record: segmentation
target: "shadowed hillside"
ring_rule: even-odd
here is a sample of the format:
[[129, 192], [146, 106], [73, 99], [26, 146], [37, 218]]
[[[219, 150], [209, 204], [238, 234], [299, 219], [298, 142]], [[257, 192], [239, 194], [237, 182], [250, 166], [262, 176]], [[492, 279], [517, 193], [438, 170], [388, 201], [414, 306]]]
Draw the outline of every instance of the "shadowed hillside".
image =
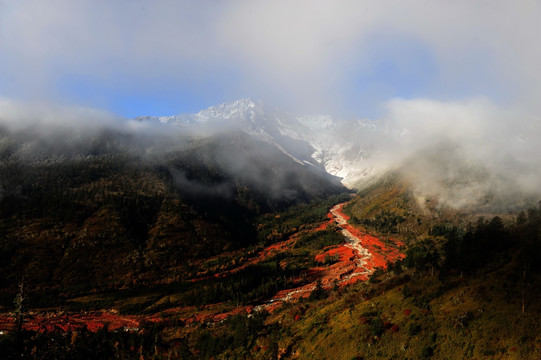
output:
[[[181, 138], [173, 148], [171, 138], [134, 143], [131, 137], [112, 132], [105, 132], [89, 138], [83, 137], [65, 142], [55, 142], [60, 138], [26, 133], [13, 134], [5, 133], [0, 166], [1, 197], [0, 202], [0, 270], [4, 275], [1, 284], [2, 304], [10, 309], [19, 280], [24, 272], [31, 305], [41, 307], [57, 304], [67, 297], [99, 290], [128, 289], [137, 286], [188, 279], [197, 269], [196, 261], [227, 251], [254, 246], [258, 241], [257, 218], [263, 214], [339, 193], [345, 190], [337, 180], [319, 169], [298, 164], [274, 147], [256, 140], [245, 134], [233, 134], [219, 138], [191, 139]], [[63, 158], [56, 155], [69, 152], [70, 157]]]

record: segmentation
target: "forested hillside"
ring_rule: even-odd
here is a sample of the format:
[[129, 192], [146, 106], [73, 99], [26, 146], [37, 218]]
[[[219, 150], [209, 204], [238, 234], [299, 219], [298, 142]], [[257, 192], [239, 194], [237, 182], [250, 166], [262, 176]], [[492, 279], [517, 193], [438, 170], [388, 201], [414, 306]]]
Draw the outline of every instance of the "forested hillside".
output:
[[[217, 256], [201, 254], [199, 260], [168, 259], [172, 265], [147, 263], [134, 268], [131, 283], [95, 292], [73, 290], [66, 303], [55, 305], [67, 310], [117, 308], [123, 314], [139, 314], [136, 319], [138, 332], [119, 332], [114, 322], [98, 331], [86, 329], [67, 330], [71, 337], [62, 335], [66, 330], [34, 330], [3, 338], [2, 346], [13, 353], [29, 351], [30, 347], [38, 349], [43, 358], [69, 357], [83, 359], [94, 346], [103, 358], [142, 356], [152, 358], [168, 357], [185, 359], [238, 358], [262, 359], [275, 358], [304, 359], [456, 359], [471, 358], [494, 359], [537, 359], [541, 353], [539, 333], [541, 270], [536, 262], [541, 250], [541, 208], [535, 206], [515, 215], [505, 214], [488, 218], [438, 206], [434, 203], [419, 204], [412, 194], [412, 190], [399, 174], [395, 173], [353, 197], [345, 207], [350, 222], [360, 229], [377, 235], [386, 246], [399, 240], [405, 243], [403, 260], [387, 263], [385, 268], [376, 269], [368, 281], [323, 286], [320, 280], [307, 296], [285, 301], [266, 300], [281, 290], [301, 285], [308, 280], [307, 273], [333, 268], [338, 258], [327, 257], [322, 263], [315, 260], [345, 241], [324, 217], [331, 205], [348, 199], [349, 195], [314, 201], [256, 217], [258, 246], [231, 245]], [[170, 254], [155, 244], [153, 251], [148, 239], [141, 254]], [[185, 202], [178, 206], [193, 216], [197, 215], [196, 207]], [[74, 325], [60, 316], [48, 317], [62, 326]], [[158, 273], [168, 275], [170, 280], [158, 279]], [[87, 295], [73, 298], [78, 293]], [[149, 240], [154, 234], [150, 229]]]
[[[157, 140], [143, 145], [121, 134], [106, 132], [90, 138], [83, 137], [70, 143], [54, 143], [47, 137], [5, 133], [1, 154], [0, 173], [1, 194], [0, 203], [0, 270], [3, 274], [0, 286], [2, 305], [7, 309], [11, 308], [16, 288], [24, 274], [30, 304], [35, 308], [56, 305], [69, 297], [94, 291], [107, 291], [183, 281], [200, 272], [198, 261], [225, 252], [258, 244], [257, 219], [265, 214], [342, 192], [344, 188], [335, 179], [318, 169], [300, 165], [273, 147], [240, 133], [220, 138], [179, 139], [179, 145], [172, 147]], [[60, 156], [65, 151], [71, 155], [67, 159]]]

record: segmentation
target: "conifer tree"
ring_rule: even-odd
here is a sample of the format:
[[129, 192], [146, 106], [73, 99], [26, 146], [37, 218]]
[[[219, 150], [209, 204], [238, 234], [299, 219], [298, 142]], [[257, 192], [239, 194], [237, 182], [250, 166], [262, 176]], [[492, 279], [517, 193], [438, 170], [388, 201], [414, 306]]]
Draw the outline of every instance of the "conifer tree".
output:
[[14, 300], [15, 309], [16, 317], [16, 327], [17, 333], [21, 333], [24, 318], [25, 306], [24, 277], [24, 273], [21, 278], [21, 281], [19, 285], [19, 291], [16, 296]]

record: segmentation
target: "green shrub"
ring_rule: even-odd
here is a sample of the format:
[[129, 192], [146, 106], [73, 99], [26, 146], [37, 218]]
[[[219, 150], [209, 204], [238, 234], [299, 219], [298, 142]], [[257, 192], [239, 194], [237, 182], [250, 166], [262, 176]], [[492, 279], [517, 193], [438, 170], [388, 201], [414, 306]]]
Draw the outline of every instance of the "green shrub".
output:
[[423, 348], [421, 352], [421, 357], [426, 359], [432, 357], [434, 353], [434, 349], [430, 346], [427, 346]]
[[380, 268], [376, 268], [375, 270], [370, 277], [369, 280], [370, 283], [376, 283], [379, 281], [378, 278], [379, 277], [384, 274], [384, 270]]
[[371, 320], [369, 328], [372, 335], [375, 336], [379, 337], [383, 334], [384, 330], [384, 325], [382, 320], [378, 317], [375, 317]]

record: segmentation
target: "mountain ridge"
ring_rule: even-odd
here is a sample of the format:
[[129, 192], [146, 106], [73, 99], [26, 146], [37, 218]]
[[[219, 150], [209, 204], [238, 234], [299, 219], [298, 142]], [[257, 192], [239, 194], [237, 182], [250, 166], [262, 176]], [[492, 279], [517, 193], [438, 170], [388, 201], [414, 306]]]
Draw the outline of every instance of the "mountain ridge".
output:
[[142, 122], [154, 122], [166, 124], [197, 131], [217, 131], [225, 129], [237, 129], [259, 138], [275, 146], [299, 163], [310, 164], [324, 169], [329, 173], [335, 176], [341, 177], [344, 185], [351, 187], [357, 182], [366, 180], [375, 175], [376, 171], [371, 164], [365, 162], [371, 155], [371, 147], [355, 140], [355, 133], [361, 131], [367, 132], [376, 129], [378, 125], [359, 120], [355, 121], [352, 128], [344, 126], [345, 121], [335, 119], [328, 115], [294, 115], [275, 109], [269, 109], [261, 101], [255, 102], [250, 99], [242, 99], [236, 101], [213, 106], [193, 114], [183, 114], [157, 117], [151, 116], [143, 116], [133, 119]]

